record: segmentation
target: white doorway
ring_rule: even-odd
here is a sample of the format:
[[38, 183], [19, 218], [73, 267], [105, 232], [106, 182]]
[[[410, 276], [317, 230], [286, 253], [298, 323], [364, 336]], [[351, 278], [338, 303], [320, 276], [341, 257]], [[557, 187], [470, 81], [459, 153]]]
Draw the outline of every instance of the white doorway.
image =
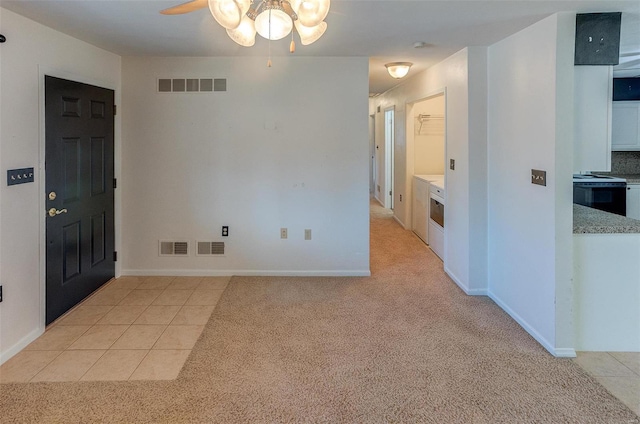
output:
[[389, 209], [394, 209], [393, 199], [394, 187], [394, 165], [395, 121], [395, 108], [393, 107], [385, 109], [384, 123], [385, 139], [385, 183], [384, 206]]
[[369, 152], [370, 160], [370, 170], [369, 174], [370, 186], [370, 197], [375, 196], [376, 172], [376, 166], [375, 143], [375, 114], [371, 114], [369, 121], [369, 138], [370, 148]]
[[[406, 134], [406, 155], [407, 201], [408, 206], [404, 210], [403, 217], [413, 230], [417, 230], [417, 223], [414, 217], [414, 208], [420, 211], [421, 200], [414, 198], [414, 175], [426, 175], [433, 176], [446, 174], [446, 94], [444, 88], [405, 104]], [[421, 199], [425, 202], [429, 200]]]

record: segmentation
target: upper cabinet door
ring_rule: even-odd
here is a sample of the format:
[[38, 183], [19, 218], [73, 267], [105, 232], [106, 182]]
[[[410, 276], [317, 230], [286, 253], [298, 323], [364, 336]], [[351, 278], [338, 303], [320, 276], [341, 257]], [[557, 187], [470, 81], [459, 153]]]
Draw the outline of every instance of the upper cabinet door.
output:
[[620, 101], [613, 103], [612, 132], [612, 150], [617, 151], [635, 151], [640, 150], [640, 101]]
[[611, 171], [611, 135], [612, 113], [612, 89], [613, 83], [612, 66], [574, 66], [574, 173], [589, 171]]

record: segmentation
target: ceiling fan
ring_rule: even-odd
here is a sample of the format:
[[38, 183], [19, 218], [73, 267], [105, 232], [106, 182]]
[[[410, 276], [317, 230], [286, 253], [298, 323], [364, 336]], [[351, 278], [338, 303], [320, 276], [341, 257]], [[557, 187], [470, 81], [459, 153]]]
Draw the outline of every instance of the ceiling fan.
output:
[[[298, 33], [303, 45], [308, 45], [316, 41], [323, 35], [327, 28], [327, 24], [324, 20], [329, 12], [330, 0], [193, 0], [163, 10], [159, 13], [166, 15], [175, 15], [188, 13], [208, 7], [215, 20], [224, 28], [231, 39], [241, 46], [249, 47], [254, 45], [256, 33], [269, 40], [280, 40], [292, 32], [294, 27]], [[295, 51], [295, 45], [292, 34], [290, 49], [291, 54]]]

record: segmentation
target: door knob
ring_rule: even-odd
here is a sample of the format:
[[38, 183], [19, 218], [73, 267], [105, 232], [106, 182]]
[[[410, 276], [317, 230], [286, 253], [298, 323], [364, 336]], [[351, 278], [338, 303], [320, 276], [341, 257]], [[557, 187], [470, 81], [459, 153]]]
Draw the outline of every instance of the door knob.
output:
[[52, 208], [48, 210], [48, 214], [50, 217], [54, 217], [57, 215], [68, 212], [66, 208], [65, 209], [57, 210], [56, 208]]
[[56, 192], [52, 191], [53, 192], [50, 192], [48, 196], [49, 200], [55, 200], [57, 196]]

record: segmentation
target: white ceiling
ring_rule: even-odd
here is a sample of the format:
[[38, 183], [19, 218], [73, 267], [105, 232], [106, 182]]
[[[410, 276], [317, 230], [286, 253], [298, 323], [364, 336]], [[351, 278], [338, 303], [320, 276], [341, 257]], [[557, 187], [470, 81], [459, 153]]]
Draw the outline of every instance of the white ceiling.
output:
[[[370, 58], [370, 93], [384, 92], [398, 83], [385, 72], [384, 63], [395, 61], [409, 61], [414, 63], [410, 75], [427, 68], [466, 46], [484, 46], [489, 45], [553, 13], [561, 11], [594, 12], [623, 11], [621, 53], [640, 52], [640, 0], [600, 0], [592, 1], [572, 0], [556, 1], [534, 0], [521, 1], [509, 0], [470, 0], [421, 1], [389, 0], [366, 1], [356, 0], [333, 0], [327, 20], [328, 30], [322, 38], [310, 46], [303, 46], [297, 41], [296, 56], [361, 56]], [[167, 16], [159, 14], [160, 10], [180, 3], [184, 0], [1, 0], [1, 6], [53, 28], [122, 56], [265, 56], [266, 67], [267, 41], [258, 36], [254, 47], [248, 48], [237, 46], [214, 20], [206, 8], [186, 15]], [[288, 55], [289, 39], [272, 42], [273, 63], [277, 67], [277, 56]], [[412, 45], [420, 40], [429, 44], [426, 48], [416, 49]], [[624, 59], [632, 62], [640, 57], [627, 55]], [[10, 40], [12, 34], [2, 33]]]

